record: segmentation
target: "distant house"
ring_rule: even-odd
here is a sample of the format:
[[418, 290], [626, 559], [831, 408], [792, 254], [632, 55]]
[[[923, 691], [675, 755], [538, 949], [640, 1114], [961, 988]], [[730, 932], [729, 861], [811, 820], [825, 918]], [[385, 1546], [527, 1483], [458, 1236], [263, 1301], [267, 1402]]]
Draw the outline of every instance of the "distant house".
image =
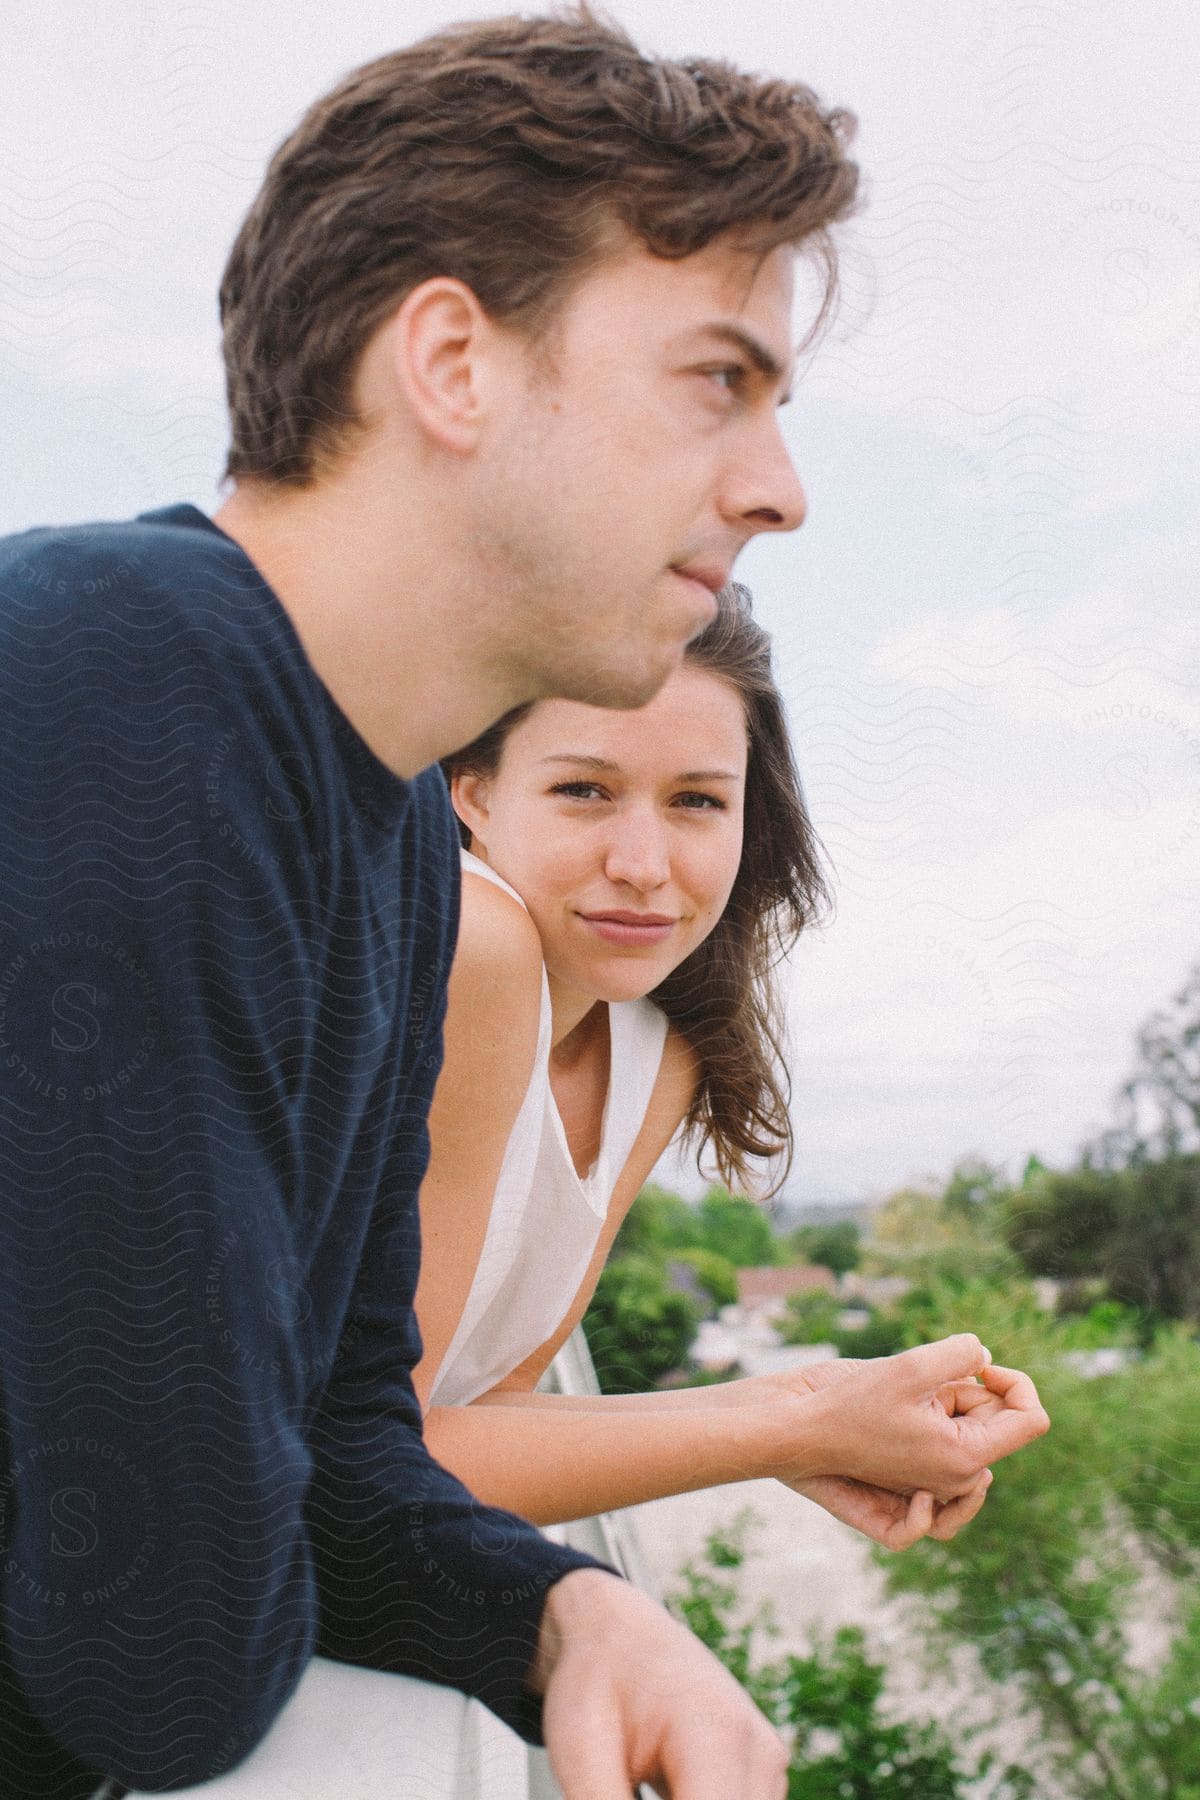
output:
[[837, 1280], [831, 1271], [821, 1266], [798, 1264], [784, 1267], [775, 1266], [740, 1268], [737, 1272], [739, 1305], [745, 1317], [772, 1318], [781, 1314], [788, 1299], [793, 1295], [808, 1293], [826, 1293], [834, 1297], [837, 1292]]

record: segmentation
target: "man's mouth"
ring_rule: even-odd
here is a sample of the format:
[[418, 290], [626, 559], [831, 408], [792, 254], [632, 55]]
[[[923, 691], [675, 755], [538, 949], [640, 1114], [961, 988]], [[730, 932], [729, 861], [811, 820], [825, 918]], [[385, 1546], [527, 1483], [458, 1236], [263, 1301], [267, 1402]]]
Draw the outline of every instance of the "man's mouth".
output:
[[727, 567], [711, 563], [691, 563], [673, 566], [673, 571], [685, 579], [705, 589], [714, 596], [729, 582], [731, 570]]

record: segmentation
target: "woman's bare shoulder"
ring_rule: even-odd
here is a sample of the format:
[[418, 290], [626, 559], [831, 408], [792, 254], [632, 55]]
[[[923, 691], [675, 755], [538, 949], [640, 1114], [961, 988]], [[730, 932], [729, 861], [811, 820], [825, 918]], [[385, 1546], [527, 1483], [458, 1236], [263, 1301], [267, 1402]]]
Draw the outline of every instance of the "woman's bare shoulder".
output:
[[430, 1112], [430, 1158], [420, 1196], [423, 1253], [416, 1305], [425, 1351], [413, 1378], [423, 1406], [463, 1313], [478, 1264], [507, 1145], [536, 1063], [541, 1005], [541, 946], [535, 925], [519, 902], [485, 878], [465, 871], [458, 943], [451, 970], [444, 1033], [444, 1057]]
[[[453, 1119], [453, 1138], [489, 1133], [490, 1126], [505, 1135], [519, 1106], [535, 1063], [542, 999], [542, 956], [540, 939], [532, 919], [516, 899], [481, 876], [464, 873], [459, 933], [449, 981], [443, 1068], [434, 1100], [434, 1116], [444, 1132]], [[480, 1094], [487, 1094], [486, 1118], [481, 1115]]]
[[538, 930], [526, 909], [516, 898], [485, 877], [468, 870], [463, 875], [460, 921], [451, 978], [460, 988], [469, 986], [489, 1008], [508, 1003], [522, 992], [532, 992], [535, 1003], [540, 996], [542, 953]]

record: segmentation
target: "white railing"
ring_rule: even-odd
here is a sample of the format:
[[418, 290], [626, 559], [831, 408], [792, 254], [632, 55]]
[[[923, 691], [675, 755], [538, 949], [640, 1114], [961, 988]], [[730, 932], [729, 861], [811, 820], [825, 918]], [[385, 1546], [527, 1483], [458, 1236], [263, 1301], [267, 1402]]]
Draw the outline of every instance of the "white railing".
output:
[[[659, 1587], [646, 1561], [631, 1516], [625, 1512], [603, 1514], [548, 1529], [546, 1535], [598, 1557], [620, 1571], [632, 1584], [660, 1599]], [[558, 1353], [541, 1385], [547, 1391], [576, 1396], [599, 1395], [600, 1389], [583, 1329], [577, 1327]], [[561, 1800], [561, 1791], [555, 1782], [545, 1750], [529, 1750], [529, 1800]], [[640, 1792], [650, 1800], [646, 1788]]]

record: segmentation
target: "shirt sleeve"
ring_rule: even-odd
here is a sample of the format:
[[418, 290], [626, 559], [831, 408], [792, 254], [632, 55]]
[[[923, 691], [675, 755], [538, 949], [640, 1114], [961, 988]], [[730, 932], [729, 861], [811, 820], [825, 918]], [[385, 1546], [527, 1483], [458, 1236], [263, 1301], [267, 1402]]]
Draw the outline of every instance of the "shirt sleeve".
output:
[[264, 1303], [267, 1274], [287, 1217], [273, 1138], [276, 1095], [264, 1089], [262, 973], [247, 963], [248, 889], [206, 839], [203, 780], [188, 727], [198, 670], [176, 633], [156, 648], [156, 614], [115, 611], [79, 622], [71, 563], [44, 556], [31, 565], [64, 604], [6, 608], [0, 655], [0, 860], [0, 1391], [3, 1395], [4, 1482], [0, 1500], [0, 1582], [6, 1667], [3, 1766], [28, 1772], [26, 1792], [63, 1755], [133, 1787], [164, 1788], [202, 1780], [238, 1761], [270, 1725], [300, 1677], [315, 1642], [316, 1588], [302, 1511], [312, 1469], [297, 1403], [303, 1377], [293, 1336]]
[[403, 1106], [396, 1125], [337, 1359], [309, 1437], [315, 1464], [307, 1511], [320, 1599], [318, 1647], [322, 1654], [460, 1687], [481, 1700], [529, 1741], [540, 1742], [540, 1705], [522, 1684], [536, 1646], [544, 1597], [554, 1581], [573, 1568], [601, 1566], [585, 1554], [554, 1544], [513, 1514], [484, 1505], [427, 1454], [421, 1436], [421, 1414], [410, 1377], [422, 1351], [414, 1302], [420, 1255], [418, 1194], [429, 1159], [428, 1113], [441, 1060], [448, 972], [457, 932], [460, 883], [457, 827], [440, 772], [434, 769], [415, 783], [417, 902]]
[[421, 1437], [420, 1412], [408, 1371], [420, 1353], [413, 1313], [395, 1298], [411, 1291], [418, 1254], [416, 1187], [425, 1162], [423, 1118], [415, 1115], [392, 1161], [388, 1190], [372, 1231], [337, 1365], [309, 1439], [316, 1465], [306, 1511], [321, 1604], [317, 1648], [324, 1655], [456, 1686], [478, 1698], [530, 1742], [541, 1743], [541, 1705], [523, 1685], [536, 1646], [542, 1609], [550, 1586], [572, 1568], [605, 1566], [579, 1551], [551, 1543], [522, 1518], [482, 1503], [428, 1455]]

